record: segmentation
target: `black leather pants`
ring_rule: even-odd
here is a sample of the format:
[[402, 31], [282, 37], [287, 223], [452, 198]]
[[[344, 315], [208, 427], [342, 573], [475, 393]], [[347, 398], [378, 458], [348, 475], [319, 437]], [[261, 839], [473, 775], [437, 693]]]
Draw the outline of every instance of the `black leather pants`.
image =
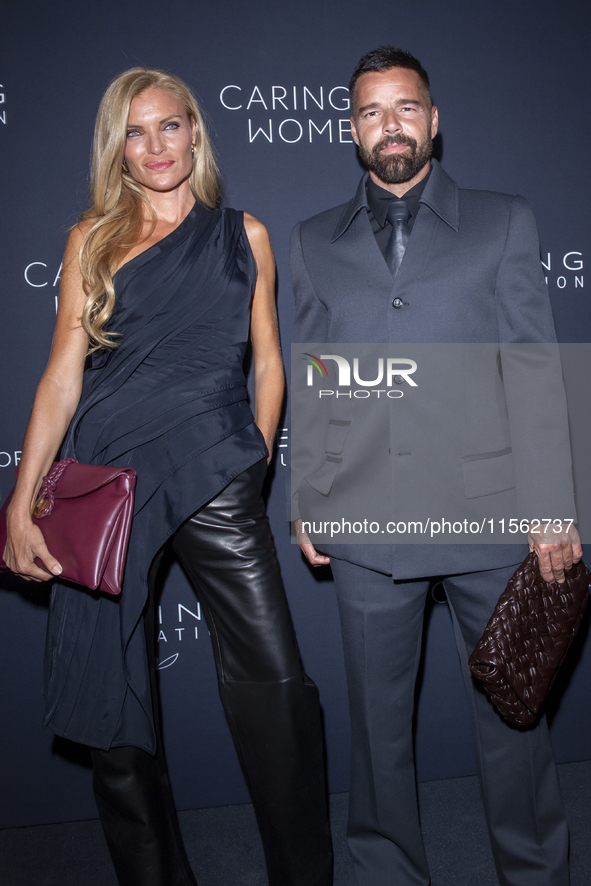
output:
[[[303, 671], [266, 514], [260, 494], [266, 468], [264, 459], [235, 478], [219, 495], [184, 524], [172, 539], [173, 548], [195, 589], [211, 635], [221, 699], [251, 796], [264, 848], [270, 886], [329, 886], [332, 882], [332, 853], [328, 823], [321, 723], [317, 688]], [[195, 883], [182, 845], [162, 751], [154, 758], [135, 747], [93, 752], [95, 792], [101, 818], [121, 886], [188, 886]]]

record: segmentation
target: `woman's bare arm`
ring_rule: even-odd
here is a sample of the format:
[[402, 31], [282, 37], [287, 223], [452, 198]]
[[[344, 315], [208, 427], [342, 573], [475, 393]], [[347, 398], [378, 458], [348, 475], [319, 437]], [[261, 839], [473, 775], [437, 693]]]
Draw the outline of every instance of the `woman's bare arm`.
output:
[[251, 338], [253, 350], [255, 379], [255, 421], [264, 436], [269, 453], [270, 460], [285, 387], [283, 363], [280, 350], [275, 295], [275, 263], [267, 231], [263, 224], [245, 212], [244, 217], [245, 230], [257, 265], [257, 278], [251, 310]]
[[[38, 386], [24, 441], [16, 488], [7, 516], [8, 539], [3, 558], [11, 569], [26, 579], [41, 581], [61, 572], [61, 565], [53, 558], [45, 545], [41, 531], [31, 521], [31, 513], [43, 477], [49, 470], [67, 430], [80, 398], [84, 366], [89, 340], [81, 325], [81, 318], [85, 297], [78, 259], [79, 251], [84, 231], [78, 226], [69, 234], [62, 270], [58, 311], [51, 352], [47, 367]], [[42, 560], [46, 568], [41, 570], [34, 562], [35, 556]]]

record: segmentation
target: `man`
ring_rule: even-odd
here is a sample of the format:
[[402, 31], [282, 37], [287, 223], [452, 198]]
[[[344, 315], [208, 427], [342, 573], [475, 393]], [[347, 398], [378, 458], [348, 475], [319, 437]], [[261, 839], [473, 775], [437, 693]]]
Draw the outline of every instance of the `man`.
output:
[[[394, 413], [378, 446], [371, 431], [383, 422], [373, 398], [366, 424], [355, 420], [346, 396], [330, 405], [328, 414], [305, 439], [304, 450], [293, 454], [294, 519], [308, 516], [303, 507], [327, 508], [346, 486], [364, 495], [360, 478], [377, 478], [372, 494], [397, 508], [402, 491], [439, 485], [452, 502], [471, 500], [483, 515], [489, 505], [518, 506], [533, 519], [552, 502], [555, 517], [573, 517], [572, 479], [560, 372], [546, 366], [547, 350], [556, 338], [541, 268], [535, 224], [523, 197], [459, 189], [432, 157], [432, 140], [438, 129], [438, 113], [431, 100], [428, 76], [417, 59], [395, 47], [382, 47], [362, 57], [351, 79], [351, 131], [369, 175], [364, 176], [352, 201], [297, 225], [292, 236], [292, 267], [296, 305], [295, 342], [379, 342], [404, 343], [486, 343], [471, 372], [455, 378], [467, 393], [465, 415], [433, 395], [429, 409]], [[503, 589], [528, 548], [513, 544], [388, 545], [311, 543], [298, 522], [300, 546], [312, 566], [331, 562], [341, 618], [352, 724], [352, 756], [348, 837], [359, 886], [427, 886], [430, 880], [419, 827], [412, 741], [414, 686], [419, 663], [423, 613], [430, 580], [443, 576], [471, 707], [480, 780], [497, 871], [502, 886], [568, 886], [568, 836], [545, 721], [526, 731], [508, 726], [471, 680], [466, 663]], [[563, 526], [551, 545], [533, 534], [543, 578], [563, 580], [565, 571], [583, 555], [575, 532]], [[411, 390], [403, 374], [394, 378], [409, 405]], [[443, 437], [452, 441], [442, 462], [438, 448]], [[429, 465], [443, 463], [444, 478]]]

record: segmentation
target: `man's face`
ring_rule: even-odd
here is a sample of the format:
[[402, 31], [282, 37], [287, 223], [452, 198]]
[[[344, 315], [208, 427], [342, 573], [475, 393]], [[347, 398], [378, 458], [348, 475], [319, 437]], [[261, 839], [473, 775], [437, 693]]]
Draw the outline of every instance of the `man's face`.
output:
[[426, 90], [419, 76], [414, 70], [397, 67], [381, 72], [370, 72], [360, 75], [355, 88], [355, 111], [351, 119], [351, 130], [362, 160], [369, 170], [372, 178], [379, 184], [417, 183], [426, 174], [432, 153], [432, 139], [437, 132], [438, 116], [436, 107], [432, 107]]

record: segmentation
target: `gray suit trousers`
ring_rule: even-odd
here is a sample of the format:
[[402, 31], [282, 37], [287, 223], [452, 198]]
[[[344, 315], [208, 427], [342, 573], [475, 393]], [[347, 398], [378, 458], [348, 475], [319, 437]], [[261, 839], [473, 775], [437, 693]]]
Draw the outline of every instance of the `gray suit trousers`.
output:
[[[420, 830], [414, 765], [412, 732], [415, 682], [420, 658], [424, 608], [429, 585], [427, 579], [395, 583], [391, 577], [333, 557], [332, 561], [342, 629], [351, 713], [352, 755], [348, 838], [359, 886], [428, 886], [430, 879]], [[478, 640], [514, 567], [450, 576], [444, 583], [452, 615], [473, 722], [474, 739], [481, 789], [500, 886], [568, 886], [568, 833], [545, 718], [532, 728], [510, 727], [497, 713], [483, 692], [473, 682], [467, 666], [467, 657]]]

